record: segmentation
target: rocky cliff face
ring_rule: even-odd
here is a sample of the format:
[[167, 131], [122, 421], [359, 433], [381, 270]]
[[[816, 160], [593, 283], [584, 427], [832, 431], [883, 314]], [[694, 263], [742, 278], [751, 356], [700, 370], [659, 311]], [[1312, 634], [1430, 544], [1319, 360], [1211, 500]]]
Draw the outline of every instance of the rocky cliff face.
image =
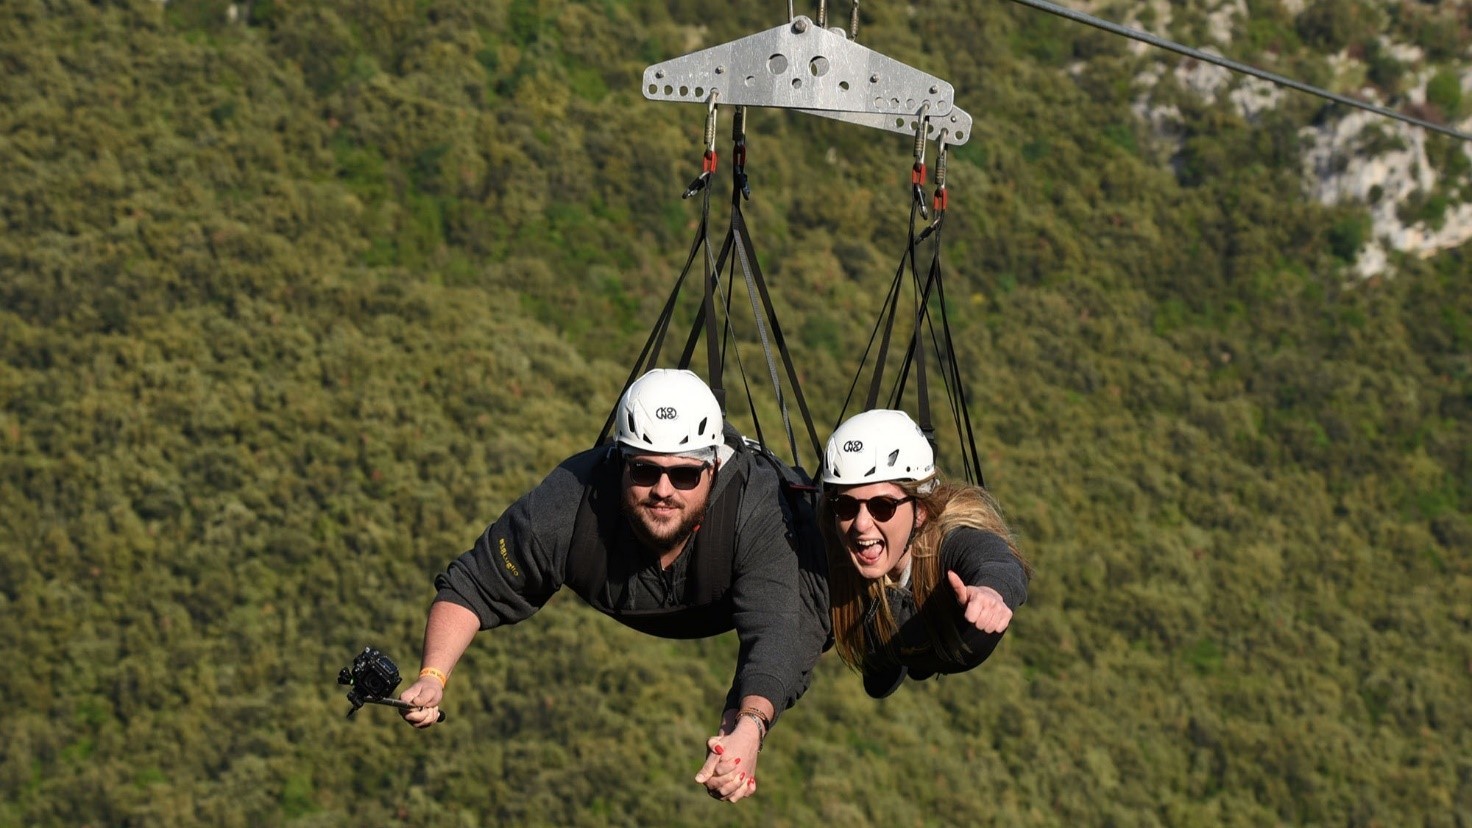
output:
[[[1305, 195], [1327, 205], [1362, 204], [1368, 211], [1371, 229], [1354, 265], [1356, 273], [1366, 277], [1390, 271], [1394, 253], [1426, 256], [1468, 243], [1472, 232], [1472, 142], [1432, 156], [1425, 130], [1371, 113], [1347, 109], [1338, 119], [1302, 130]], [[1156, 62], [1137, 76], [1134, 110], [1166, 147], [1179, 140], [1180, 111], [1174, 106], [1156, 103], [1154, 91], [1169, 71], [1180, 88], [1202, 99], [1227, 103], [1251, 123], [1279, 103], [1287, 92], [1267, 82], [1239, 75], [1220, 67], [1134, 43], [1130, 48], [1140, 55], [1157, 54]], [[1434, 82], [1447, 83], [1449, 71], [1460, 86], [1461, 97], [1472, 101], [1472, 72], [1467, 54], [1459, 56], [1460, 67], [1434, 66], [1421, 49], [1381, 37], [1375, 42], [1381, 53], [1408, 70], [1395, 101], [1383, 101], [1377, 88], [1361, 80], [1369, 74], [1364, 61], [1345, 48], [1329, 60], [1336, 80], [1332, 90], [1392, 108], [1426, 112], [1428, 86]], [[1205, 11], [1206, 43], [1185, 43], [1212, 54], [1230, 53], [1233, 31], [1247, 19], [1245, 0], [1227, 0]], [[1159, 0], [1142, 4], [1128, 24], [1171, 39], [1172, 6]], [[1283, 0], [1284, 11], [1294, 16], [1305, 12], [1302, 0]], [[1464, 132], [1472, 132], [1472, 116], [1452, 125]]]
[[[1303, 158], [1307, 194], [1328, 206], [1349, 202], [1366, 204], [1370, 212], [1372, 235], [1354, 265], [1362, 277], [1388, 272], [1391, 251], [1426, 256], [1472, 241], [1472, 204], [1467, 199], [1466, 175], [1434, 168], [1428, 156], [1426, 130], [1359, 110], [1333, 122], [1302, 130], [1306, 145]], [[1424, 103], [1425, 81], [1412, 90], [1411, 102]], [[1462, 90], [1472, 92], [1472, 71], [1461, 76]], [[1472, 166], [1472, 144], [1463, 144], [1460, 151]], [[1456, 125], [1461, 132], [1472, 130], [1472, 117]]]

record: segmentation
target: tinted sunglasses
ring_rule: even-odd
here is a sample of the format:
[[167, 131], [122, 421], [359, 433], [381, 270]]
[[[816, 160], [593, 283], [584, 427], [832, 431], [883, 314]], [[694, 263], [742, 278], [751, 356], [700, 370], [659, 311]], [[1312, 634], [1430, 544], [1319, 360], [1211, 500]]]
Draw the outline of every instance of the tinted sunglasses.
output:
[[899, 498], [879, 496], [861, 500], [847, 495], [839, 495], [828, 498], [828, 502], [838, 520], [852, 520], [856, 518], [861, 505], [865, 505], [872, 519], [877, 522], [886, 522], [892, 518], [900, 505], [916, 500], [914, 496]]
[[652, 487], [658, 485], [660, 478], [664, 476], [668, 477], [672, 486], [679, 490], [690, 490], [699, 485], [704, 471], [711, 465], [707, 462], [697, 466], [686, 465], [667, 467], [643, 461], [629, 461], [626, 465], [630, 480], [633, 484], [643, 487]]

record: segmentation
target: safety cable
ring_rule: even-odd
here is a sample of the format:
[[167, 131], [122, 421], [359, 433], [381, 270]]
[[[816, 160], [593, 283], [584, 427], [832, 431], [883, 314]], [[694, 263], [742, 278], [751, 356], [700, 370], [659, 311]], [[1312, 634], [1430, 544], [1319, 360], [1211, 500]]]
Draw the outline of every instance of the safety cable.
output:
[[1118, 24], [1044, 0], [1011, 0], [1017, 3], [1164, 49], [1332, 101], [1371, 112], [1466, 141], [1472, 141], [1472, 135], [1452, 128], [1408, 115], [1362, 100], [1339, 94], [1237, 61], [1196, 49], [1135, 29]]
[[[762, 428], [754, 407], [749, 385], [739, 349], [735, 343], [735, 334], [731, 311], [732, 297], [734, 289], [734, 279], [726, 279], [725, 290], [718, 307], [725, 311], [721, 324], [722, 333], [719, 348], [720, 358], [724, 366], [725, 353], [733, 353], [740, 374], [748, 403], [753, 415], [753, 423], [759, 443], [765, 443]], [[689, 332], [679, 363], [680, 367], [688, 368], [693, 359], [694, 351], [699, 344], [705, 331], [706, 307], [703, 303], [697, 307], [696, 317]], [[733, 248], [733, 238], [728, 235], [719, 254], [712, 264], [718, 280], [721, 274], [725, 272], [725, 264]], [[723, 414], [727, 407], [723, 405]]]
[[[703, 302], [697, 306], [696, 315], [686, 340], [679, 365], [687, 368], [692, 361], [695, 349], [701, 342], [708, 310]], [[725, 270], [727, 260], [732, 249], [733, 239], [728, 235], [722, 245], [720, 253], [707, 263], [718, 278]], [[723, 329], [722, 345], [720, 350], [723, 355], [731, 340], [729, 313]], [[727, 288], [728, 297], [719, 306], [729, 309], [729, 294], [731, 289], [728, 283]], [[710, 247], [706, 247], [708, 255]]]

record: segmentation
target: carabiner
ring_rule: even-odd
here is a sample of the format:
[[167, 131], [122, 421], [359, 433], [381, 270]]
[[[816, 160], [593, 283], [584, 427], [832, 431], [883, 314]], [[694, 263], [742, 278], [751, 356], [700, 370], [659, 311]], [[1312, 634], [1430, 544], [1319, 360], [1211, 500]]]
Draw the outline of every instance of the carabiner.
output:
[[936, 188], [933, 198], [933, 204], [935, 211], [939, 214], [945, 211], [948, 203], [947, 172], [948, 149], [945, 142], [946, 130], [942, 130], [937, 142], [938, 146], [935, 173]]
[[912, 196], [918, 207], [921, 216], [928, 219], [929, 213], [925, 203], [925, 198], [923, 189], [926, 179], [925, 150], [929, 102], [925, 102], [917, 116], [914, 149], [915, 160], [912, 169]]

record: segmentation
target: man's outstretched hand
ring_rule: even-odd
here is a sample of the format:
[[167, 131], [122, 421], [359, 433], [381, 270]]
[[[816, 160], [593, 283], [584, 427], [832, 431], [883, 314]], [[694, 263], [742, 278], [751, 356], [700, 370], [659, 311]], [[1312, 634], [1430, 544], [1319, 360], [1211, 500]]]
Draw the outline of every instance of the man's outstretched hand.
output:
[[708, 754], [705, 763], [695, 777], [696, 783], [704, 785], [712, 798], [734, 803], [756, 792], [756, 771], [762, 738], [759, 726], [748, 717], [737, 717], [737, 710], [727, 710], [723, 717], [723, 722], [718, 734], [707, 741]]
[[422, 729], [430, 727], [440, 720], [439, 704], [444, 696], [444, 687], [437, 678], [431, 675], [427, 675], [420, 678], [400, 695], [399, 700], [412, 705], [419, 709], [399, 709], [400, 714], [403, 719], [414, 727]]

